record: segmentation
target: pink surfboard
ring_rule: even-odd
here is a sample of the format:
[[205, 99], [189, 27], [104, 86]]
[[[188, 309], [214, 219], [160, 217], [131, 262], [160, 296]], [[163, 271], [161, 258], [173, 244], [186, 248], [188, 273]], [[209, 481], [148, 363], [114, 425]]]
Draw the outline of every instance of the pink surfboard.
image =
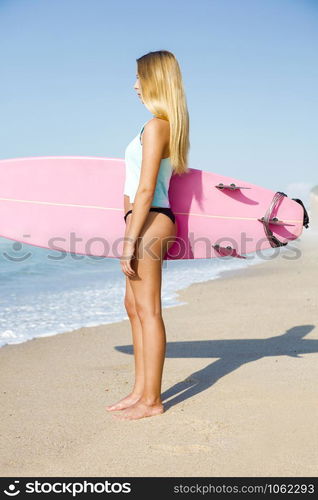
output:
[[[125, 174], [125, 163], [123, 159], [91, 157], [32, 157], [0, 160], [0, 236], [41, 247], [77, 254], [117, 258], [121, 256], [125, 231], [123, 193]], [[190, 169], [189, 173], [179, 176], [173, 175], [170, 182], [169, 197], [171, 208], [176, 215], [177, 237], [164, 259], [197, 259], [227, 256], [242, 258], [247, 254], [272, 247], [285, 245], [300, 236], [304, 225], [308, 228], [308, 215], [300, 199], [290, 199], [283, 193], [274, 191], [240, 180], [196, 169]]]

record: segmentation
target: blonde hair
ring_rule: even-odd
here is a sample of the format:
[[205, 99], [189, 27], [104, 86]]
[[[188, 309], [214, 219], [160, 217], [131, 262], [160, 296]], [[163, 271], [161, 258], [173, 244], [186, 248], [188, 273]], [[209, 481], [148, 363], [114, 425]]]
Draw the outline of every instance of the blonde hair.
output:
[[171, 52], [164, 50], [158, 50], [160, 51], [150, 52], [136, 59], [138, 76], [140, 82], [143, 102], [151, 112], [154, 115], [169, 121], [170, 127], [170, 139], [169, 144], [171, 165], [175, 174], [182, 174], [188, 171], [188, 152], [190, 147], [189, 134], [189, 116], [184, 88], [180, 68], [177, 59]]

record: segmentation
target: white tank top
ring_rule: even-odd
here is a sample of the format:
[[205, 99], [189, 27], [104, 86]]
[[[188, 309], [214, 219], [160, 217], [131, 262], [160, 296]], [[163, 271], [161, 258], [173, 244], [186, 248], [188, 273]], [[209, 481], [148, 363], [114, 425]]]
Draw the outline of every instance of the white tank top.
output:
[[[124, 194], [129, 196], [130, 200], [130, 203], [134, 203], [135, 197], [139, 183], [142, 159], [142, 151], [141, 134], [147, 122], [146, 122], [139, 133], [128, 145], [125, 150], [125, 177]], [[170, 207], [168, 192], [170, 181], [173, 170], [170, 161], [170, 157], [162, 159], [160, 164], [154, 196], [152, 202], [152, 206]]]

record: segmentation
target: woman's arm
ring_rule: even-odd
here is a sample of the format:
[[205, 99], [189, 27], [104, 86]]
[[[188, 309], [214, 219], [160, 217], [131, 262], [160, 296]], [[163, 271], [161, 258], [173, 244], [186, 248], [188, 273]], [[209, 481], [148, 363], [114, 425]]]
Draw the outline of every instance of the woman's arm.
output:
[[133, 208], [132, 204], [130, 203], [130, 199], [128, 195], [124, 195], [124, 216], [127, 212], [128, 211]]
[[146, 125], [144, 129], [143, 138], [142, 161], [140, 178], [138, 187], [134, 202], [133, 210], [132, 214], [128, 216], [131, 220], [125, 236], [130, 244], [134, 245], [138, 238], [142, 228], [146, 220], [149, 210], [151, 206], [154, 194], [161, 161], [165, 148], [167, 140], [166, 128], [167, 124], [163, 119], [153, 118]]
[[[128, 195], [124, 195], [124, 216], [129, 210], [133, 209], [133, 205], [130, 203], [130, 199]], [[132, 215], [132, 213], [130, 213], [127, 217], [125, 223], [125, 228], [124, 241], [126, 241], [125, 237], [126, 238]]]

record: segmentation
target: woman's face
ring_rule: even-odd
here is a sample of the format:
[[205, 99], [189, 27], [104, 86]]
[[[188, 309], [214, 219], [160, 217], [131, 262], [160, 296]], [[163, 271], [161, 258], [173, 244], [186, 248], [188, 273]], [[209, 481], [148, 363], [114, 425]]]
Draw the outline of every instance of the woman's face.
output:
[[138, 74], [137, 72], [136, 77], [137, 78], [135, 84], [134, 83], [134, 88], [138, 96], [143, 103], [142, 99], [141, 88]]

